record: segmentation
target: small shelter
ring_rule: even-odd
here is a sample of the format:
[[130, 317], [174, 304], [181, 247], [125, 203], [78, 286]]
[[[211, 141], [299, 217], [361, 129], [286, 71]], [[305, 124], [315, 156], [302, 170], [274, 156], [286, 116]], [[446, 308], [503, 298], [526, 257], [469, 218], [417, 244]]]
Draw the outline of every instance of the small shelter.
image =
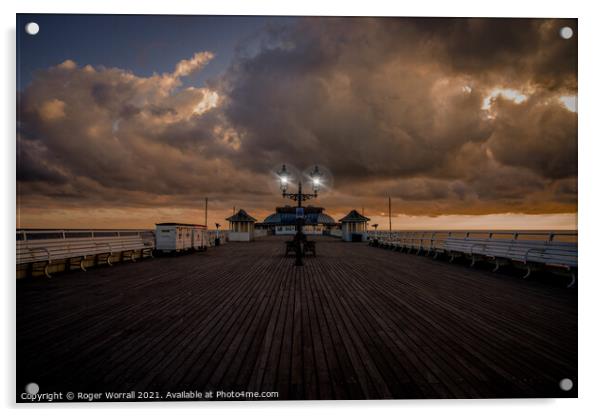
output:
[[231, 241], [247, 241], [246, 242], [254, 240], [254, 232], [256, 219], [251, 216], [244, 210], [240, 209], [237, 213], [225, 219], [230, 223], [230, 231], [228, 235], [228, 240]]
[[355, 210], [351, 210], [346, 216], [339, 220], [341, 222], [342, 238], [344, 241], [357, 242], [361, 242], [367, 240], [367, 223], [370, 219], [362, 215]]
[[174, 251], [178, 252], [192, 250], [205, 250], [209, 245], [206, 225], [178, 223], [157, 223], [155, 231], [155, 250], [166, 253]]

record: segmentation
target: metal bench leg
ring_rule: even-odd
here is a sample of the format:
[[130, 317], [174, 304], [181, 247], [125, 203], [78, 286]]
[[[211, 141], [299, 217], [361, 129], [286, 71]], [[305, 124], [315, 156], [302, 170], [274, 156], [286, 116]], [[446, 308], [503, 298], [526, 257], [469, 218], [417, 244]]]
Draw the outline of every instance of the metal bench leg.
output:
[[437, 258], [439, 254], [439, 252], [435, 251], [433, 257], [433, 259], [437, 259]]
[[573, 288], [576, 283], [576, 276], [575, 271], [571, 271], [571, 280], [569, 284], [568, 283], [567, 288]]
[[87, 272], [87, 271], [84, 264], [85, 258], [80, 261], [80, 266], [81, 270], [85, 271], [83, 272]]
[[453, 263], [454, 260], [456, 256], [453, 254], [450, 255], [449, 263]]
[[527, 266], [527, 273], [521, 278], [525, 279], [529, 277], [531, 273], [531, 267], [529, 266]]
[[492, 271], [492, 272], [496, 272], [498, 271], [500, 267], [500, 263], [499, 260], [496, 259], [495, 262], [495, 266], [493, 270]]
[[44, 268], [44, 273], [47, 278], [52, 278], [51, 274], [49, 272], [48, 268], [50, 264], [51, 263], [47, 263]]
[[473, 254], [472, 256], [472, 260], [470, 266], [470, 267], [474, 267], [474, 266], [476, 262], [476, 258]]

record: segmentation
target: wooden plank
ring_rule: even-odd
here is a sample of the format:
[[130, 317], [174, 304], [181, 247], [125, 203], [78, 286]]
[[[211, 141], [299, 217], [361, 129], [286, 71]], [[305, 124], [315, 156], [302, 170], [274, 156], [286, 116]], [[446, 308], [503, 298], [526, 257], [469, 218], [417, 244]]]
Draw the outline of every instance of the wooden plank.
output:
[[[449, 398], [576, 396], [576, 392], [564, 393], [558, 389], [558, 380], [568, 377], [577, 382], [577, 305], [575, 292], [428, 258], [317, 237], [318, 257], [306, 259], [304, 268], [293, 267], [293, 258], [282, 258], [283, 237], [266, 237], [251, 243], [233, 243], [198, 254], [154, 259], [56, 276], [51, 280], [26, 280], [17, 282], [17, 386], [36, 381], [45, 390], [79, 391], [178, 390], [223, 390], [278, 391], [280, 399]], [[431, 238], [416, 236], [418, 246]]]

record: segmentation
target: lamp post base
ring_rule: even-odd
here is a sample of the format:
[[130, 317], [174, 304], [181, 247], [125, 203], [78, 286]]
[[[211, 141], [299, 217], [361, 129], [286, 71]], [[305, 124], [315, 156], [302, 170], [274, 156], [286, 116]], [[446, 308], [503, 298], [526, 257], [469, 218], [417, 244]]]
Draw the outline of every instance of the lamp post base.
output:
[[295, 253], [296, 257], [294, 266], [303, 266], [303, 248], [302, 246], [306, 239], [306, 237], [303, 232], [304, 218], [298, 218], [296, 226], [297, 232], [295, 236]]
[[296, 255], [296, 259], [294, 265], [295, 266], [304, 266], [302, 254], [298, 254]]

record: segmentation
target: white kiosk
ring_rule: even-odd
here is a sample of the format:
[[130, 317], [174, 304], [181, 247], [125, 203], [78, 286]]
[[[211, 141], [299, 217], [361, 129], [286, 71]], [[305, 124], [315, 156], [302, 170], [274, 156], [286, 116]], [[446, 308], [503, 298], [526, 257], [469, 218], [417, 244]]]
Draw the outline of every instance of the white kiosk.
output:
[[240, 209], [237, 213], [231, 216], [226, 219], [230, 224], [230, 231], [228, 235], [228, 241], [242, 241], [246, 242], [254, 240], [254, 226], [256, 219], [247, 214], [245, 210]]
[[175, 251], [177, 252], [189, 250], [205, 250], [209, 245], [207, 233], [207, 227], [203, 225], [176, 223], [158, 223], [155, 230], [156, 250], [162, 252], [170, 252]]
[[370, 219], [362, 215], [355, 210], [352, 210], [343, 218], [339, 220], [341, 222], [342, 238], [344, 241], [353, 242], [361, 242], [367, 240], [367, 223]]

